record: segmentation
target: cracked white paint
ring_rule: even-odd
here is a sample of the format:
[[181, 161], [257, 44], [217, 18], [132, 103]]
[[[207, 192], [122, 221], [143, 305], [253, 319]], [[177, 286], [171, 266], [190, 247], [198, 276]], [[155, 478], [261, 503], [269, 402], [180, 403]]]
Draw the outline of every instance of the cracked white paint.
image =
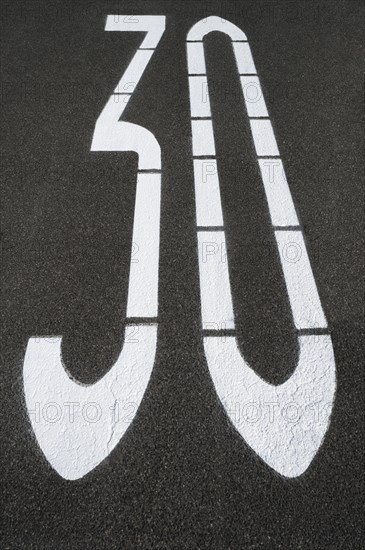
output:
[[[259, 457], [275, 470], [286, 477], [297, 477], [306, 470], [320, 447], [328, 427], [336, 388], [335, 365], [332, 345], [302, 233], [297, 217], [260, 83], [246, 37], [236, 26], [218, 17], [209, 17], [192, 26], [187, 38], [187, 49], [191, 111], [191, 117], [205, 116], [206, 120], [191, 120], [197, 219], [202, 325], [205, 330], [204, 347], [209, 370], [218, 396], [235, 428]], [[293, 375], [283, 384], [276, 386], [268, 383], [254, 373], [238, 350], [235, 329], [220, 195], [218, 170], [216, 161], [203, 42], [203, 38], [211, 31], [220, 31], [230, 36], [241, 82], [243, 96], [255, 146], [270, 215], [273, 225], [286, 287], [295, 325], [298, 330], [299, 360]], [[312, 331], [321, 328], [324, 334], [301, 334], [302, 330]], [[198, 97], [197, 82], [201, 83], [201, 98]], [[207, 154], [214, 158], [203, 159], [195, 158]], [[256, 416], [247, 414], [251, 407]], [[295, 412], [295, 418], [287, 411]]]
[[106, 30], [133, 31], [147, 31], [146, 37], [101, 113], [96, 123], [90, 151], [135, 151], [138, 155], [138, 168], [133, 235], [133, 242], [138, 244], [138, 258], [131, 257], [127, 306], [127, 318], [123, 348], [114, 366], [97, 383], [85, 386], [72, 379], [62, 361], [61, 337], [37, 337], [29, 339], [24, 361], [24, 390], [27, 409], [36, 438], [44, 455], [53, 468], [65, 479], [73, 480], [83, 477], [107, 457], [123, 436], [135, 416], [149, 382], [155, 359], [157, 335], [159, 243], [160, 235], [161, 153], [157, 140], [149, 130], [135, 124], [119, 121], [142, 74], [154, 52], [142, 48], [156, 48], [165, 28], [165, 16], [107, 16]]
[[335, 385], [334, 357], [330, 335], [308, 335], [299, 337], [299, 360], [294, 374], [284, 383], [277, 386], [266, 383], [253, 371], [241, 356], [235, 337], [204, 337], [204, 348], [210, 371], [216, 390], [221, 399], [228, 414], [241, 435], [255, 452], [271, 467], [287, 477], [296, 477], [306, 470], [313, 459], [313, 450], [318, 449], [328, 426], [328, 413], [331, 407]]
[[[157, 326], [131, 326], [126, 327], [125, 343], [119, 357], [109, 372], [97, 382], [88, 386], [80, 384], [71, 379], [62, 360], [61, 337], [41, 338], [29, 338], [24, 364], [24, 385], [27, 408], [38, 443], [48, 461], [61, 477], [72, 481], [84, 476], [108, 456], [123, 436], [133, 419], [142, 399], [149, 381], [154, 363], [157, 335]], [[132, 333], [138, 328], [139, 343], [128, 342], [128, 332]], [[129, 405], [133, 405], [132, 414], [127, 414]]]

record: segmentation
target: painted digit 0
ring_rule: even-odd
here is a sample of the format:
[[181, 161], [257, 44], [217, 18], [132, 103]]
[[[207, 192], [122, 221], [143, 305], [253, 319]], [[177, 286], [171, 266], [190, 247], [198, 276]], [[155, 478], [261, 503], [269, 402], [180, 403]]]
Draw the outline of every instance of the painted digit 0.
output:
[[[332, 344], [318, 294], [301, 229], [286, 178], [249, 45], [245, 34], [233, 24], [218, 17], [209, 17], [194, 25], [188, 34], [187, 46], [194, 168], [202, 321], [204, 333], [204, 348], [209, 369], [217, 394], [236, 429], [249, 445], [269, 466], [286, 477], [297, 477], [307, 469], [321, 444], [328, 427], [336, 387], [335, 364]], [[221, 261], [221, 251], [225, 249], [225, 237], [209, 97], [203, 42], [204, 36], [213, 31], [220, 31], [230, 36], [236, 61], [269, 210], [274, 230], [283, 273], [299, 342], [299, 362], [293, 374], [285, 383], [277, 386], [267, 383], [252, 370], [241, 355], [237, 345], [229, 278], [228, 263]], [[253, 403], [258, 411], [257, 419], [251, 422], [237, 414], [237, 408], [248, 403]], [[250, 86], [256, 89], [256, 101], [250, 101], [248, 90]], [[271, 171], [273, 162], [278, 168], [273, 179]], [[313, 405], [320, 408], [319, 418], [314, 414]], [[229, 336], [221, 330], [222, 325], [231, 332]]]
[[[72, 379], [62, 362], [61, 337], [29, 338], [24, 361], [24, 388], [26, 404], [34, 432], [40, 447], [51, 466], [65, 479], [74, 480], [82, 477], [97, 466], [116, 446], [132, 421], [145, 392], [154, 364], [157, 336], [161, 163], [160, 146], [151, 132], [135, 124], [119, 121], [135, 87], [138, 83], [164, 32], [165, 16], [132, 16], [108, 15], [106, 23], [106, 31], [146, 31], [145, 38], [96, 122], [91, 151], [134, 151], [138, 153], [138, 169], [133, 234], [133, 243], [138, 243], [138, 263], [131, 257], [124, 346], [114, 366], [96, 384], [85, 386]], [[133, 403], [133, 413], [127, 416], [118, 414]]]

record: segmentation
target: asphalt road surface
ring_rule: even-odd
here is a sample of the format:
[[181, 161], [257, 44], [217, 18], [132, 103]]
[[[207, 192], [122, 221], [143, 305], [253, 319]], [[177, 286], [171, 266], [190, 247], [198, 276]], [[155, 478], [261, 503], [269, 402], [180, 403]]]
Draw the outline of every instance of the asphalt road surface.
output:
[[[66, 2], [34, 0], [2, 3], [2, 182], [1, 307], [2, 329], [1, 357], [2, 465], [2, 549], [247, 549], [251, 548], [360, 549], [363, 536], [363, 362], [364, 264], [363, 99], [364, 11], [361, 1], [252, 1], [232, 2], [119, 1]], [[203, 347], [186, 44], [187, 33], [196, 22], [210, 15], [222, 16], [247, 34], [293, 198], [334, 348], [337, 386], [330, 424], [318, 452], [302, 475], [290, 479], [276, 472], [256, 455], [230, 422], [214, 389]], [[107, 373], [123, 348], [136, 188], [137, 156], [134, 152], [90, 151], [96, 120], [143, 39], [144, 33], [105, 32], [105, 20], [109, 14], [166, 15], [166, 29], [124, 113], [122, 119], [145, 127], [155, 136], [161, 148], [162, 161], [157, 354], [151, 378], [133, 423], [106, 459], [86, 475], [73, 481], [64, 479], [48, 463], [37, 442], [26, 408], [22, 365], [30, 336], [62, 335], [62, 356], [70, 376], [84, 384], [93, 384]], [[227, 253], [239, 349], [257, 374], [271, 384], [280, 385], [294, 373], [298, 358], [298, 339], [281, 269], [229, 37], [213, 32], [204, 41], [226, 234]]]

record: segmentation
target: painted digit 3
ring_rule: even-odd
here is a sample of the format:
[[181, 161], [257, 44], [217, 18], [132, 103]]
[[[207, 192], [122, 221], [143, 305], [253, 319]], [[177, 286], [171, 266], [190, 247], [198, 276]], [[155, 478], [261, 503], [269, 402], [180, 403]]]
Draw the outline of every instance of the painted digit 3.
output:
[[[335, 391], [335, 364], [332, 344], [318, 294], [301, 229], [288, 185], [247, 38], [241, 30], [229, 22], [213, 16], [195, 24], [188, 33], [187, 46], [192, 134], [201, 299], [201, 311], [205, 353], [210, 373], [218, 396], [235, 428], [260, 458], [272, 468], [286, 477], [297, 477], [307, 469], [321, 444], [328, 427]], [[222, 261], [222, 252], [226, 248], [220, 192], [203, 43], [204, 36], [213, 31], [220, 31], [228, 35], [231, 39], [254, 143], [293, 317], [299, 340], [299, 362], [293, 374], [285, 383], [277, 386], [266, 382], [252, 370], [241, 355], [237, 344], [227, 261]], [[255, 405], [256, 416], [253, 420], [236, 413], [247, 403]], [[315, 415], [314, 406], [319, 407], [319, 416]], [[277, 166], [274, 178], [271, 168]], [[255, 100], [251, 100], [253, 87]]]
[[[154, 365], [157, 336], [161, 166], [160, 146], [151, 132], [139, 125], [119, 121], [133, 93], [164, 32], [165, 16], [117, 16], [109, 15], [106, 22], [106, 31], [145, 31], [146, 35], [141, 45], [97, 120], [90, 151], [134, 151], [138, 153], [138, 170], [133, 231], [133, 242], [138, 244], [138, 263], [131, 257], [124, 346], [115, 364], [97, 383], [85, 386], [72, 379], [62, 361], [61, 337], [29, 338], [24, 361], [24, 388], [26, 404], [34, 432], [40, 447], [51, 466], [65, 479], [73, 480], [83, 477], [107, 457], [123, 436], [132, 421], [144, 395]], [[128, 417], [120, 412], [128, 409]], [[138, 334], [138, 339], [129, 337]], [[129, 414], [132, 403], [133, 413]]]

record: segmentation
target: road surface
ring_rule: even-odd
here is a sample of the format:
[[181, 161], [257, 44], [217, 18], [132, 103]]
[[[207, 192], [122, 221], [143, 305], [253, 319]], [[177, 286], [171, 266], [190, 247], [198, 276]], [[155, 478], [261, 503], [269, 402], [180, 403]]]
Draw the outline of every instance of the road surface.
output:
[[[197, 2], [50, 2], [38, 0], [3, 4], [2, 121], [3, 151], [1, 316], [2, 409], [3, 549], [236, 549], [251, 548], [356, 549], [361, 547], [361, 523], [363, 395], [363, 153], [363, 9], [360, 1], [296, 2], [287, 1]], [[261, 459], [235, 427], [232, 417], [242, 414], [242, 402], [228, 412], [217, 394], [203, 345], [201, 302], [204, 264], [198, 244], [201, 236], [208, 252], [215, 250], [214, 222], [197, 223], [186, 39], [194, 24], [212, 14], [231, 22], [247, 36], [304, 240], [299, 253], [307, 252], [334, 350], [336, 391], [328, 428], [313, 459], [302, 475], [287, 477]], [[134, 152], [91, 149], [97, 119], [146, 34], [142, 32], [105, 32], [106, 17], [115, 14], [166, 16], [165, 29], [123, 113], [123, 120], [149, 129], [161, 148], [161, 204], [159, 230], [157, 345], [152, 373], [139, 408], [132, 399], [122, 413], [129, 428], [104, 460], [85, 475], [71, 481], [58, 474], [42, 451], [31, 422], [24, 385], [25, 354], [29, 338], [62, 336], [62, 358], [71, 378], [83, 384], [93, 384], [105, 376], [123, 349], [125, 319], [145, 316], [127, 314], [130, 268], [142, 261], [141, 243], [133, 238], [138, 157]], [[224, 279], [228, 268], [238, 348], [259, 378], [276, 386], [291, 378], [298, 362], [298, 336], [262, 182], [229, 36], [214, 32], [203, 39], [216, 153], [205, 158], [218, 164], [225, 242], [220, 258]], [[232, 338], [230, 318], [223, 327], [208, 317], [203, 328]], [[207, 147], [205, 133], [196, 146]], [[160, 178], [157, 168], [150, 182]], [[153, 311], [145, 315], [151, 323]]]

